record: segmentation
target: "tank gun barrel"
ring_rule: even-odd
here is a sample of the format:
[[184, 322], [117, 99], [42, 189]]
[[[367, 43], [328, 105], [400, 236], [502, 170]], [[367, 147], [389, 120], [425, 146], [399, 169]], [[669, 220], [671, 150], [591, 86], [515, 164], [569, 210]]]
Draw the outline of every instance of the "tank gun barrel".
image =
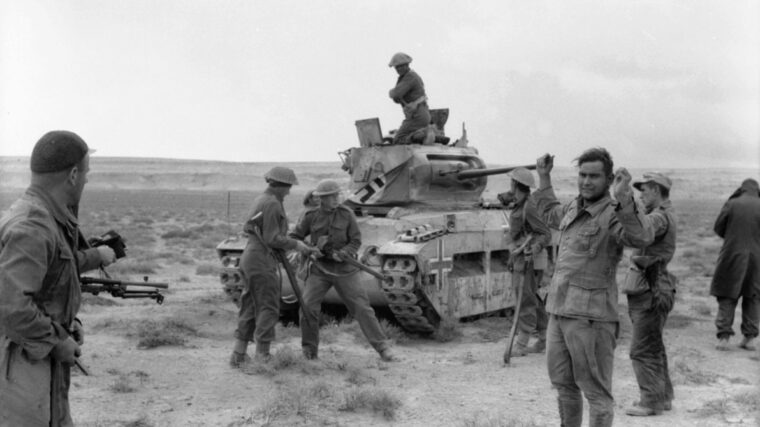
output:
[[456, 174], [457, 179], [469, 179], [498, 174], [505, 174], [521, 167], [530, 170], [535, 170], [537, 165], [533, 164], [534, 165], [527, 165], [496, 168], [474, 169], [458, 170], [446, 172], [441, 172], [441, 175], [452, 174]]

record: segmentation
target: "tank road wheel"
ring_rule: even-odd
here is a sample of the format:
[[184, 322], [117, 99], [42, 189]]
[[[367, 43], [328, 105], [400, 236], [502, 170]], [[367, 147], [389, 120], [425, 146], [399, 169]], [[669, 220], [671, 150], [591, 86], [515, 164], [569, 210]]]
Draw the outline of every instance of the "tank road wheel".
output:
[[389, 309], [405, 330], [416, 333], [429, 334], [434, 332], [440, 322], [440, 318], [433, 308], [421, 288], [421, 280], [415, 258], [406, 256], [394, 256], [386, 258], [383, 264], [383, 272], [390, 278], [382, 284], [382, 290], [389, 303]]
[[241, 297], [243, 289], [243, 283], [242, 274], [238, 268], [224, 267], [220, 275], [220, 281], [224, 289], [225, 294], [232, 300], [235, 305], [239, 308], [241, 303]]

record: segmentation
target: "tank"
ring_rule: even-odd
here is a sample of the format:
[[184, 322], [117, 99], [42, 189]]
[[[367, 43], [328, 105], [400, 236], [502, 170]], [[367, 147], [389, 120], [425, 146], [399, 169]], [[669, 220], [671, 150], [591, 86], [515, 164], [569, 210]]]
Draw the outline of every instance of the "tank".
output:
[[[356, 121], [360, 145], [339, 153], [343, 169], [349, 176], [344, 202], [356, 215], [363, 236], [358, 260], [379, 275], [359, 270], [357, 279], [366, 290], [374, 307], [387, 307], [404, 330], [416, 333], [433, 333], [443, 318], [459, 319], [496, 313], [515, 305], [510, 274], [507, 267], [511, 242], [507, 213], [499, 203], [484, 203], [481, 198], [490, 175], [507, 173], [516, 167], [488, 168], [476, 149], [470, 146], [463, 124], [461, 137], [450, 144], [443, 130], [449, 110], [431, 110], [435, 123], [418, 135], [417, 144], [391, 145], [388, 137], [382, 137], [378, 118]], [[239, 298], [243, 283], [237, 264], [248, 237], [239, 234], [218, 244], [217, 251], [223, 266], [221, 281], [226, 293], [234, 300]], [[291, 307], [296, 301], [286, 275], [282, 274], [284, 307]], [[325, 298], [326, 303], [342, 304], [332, 289]]]

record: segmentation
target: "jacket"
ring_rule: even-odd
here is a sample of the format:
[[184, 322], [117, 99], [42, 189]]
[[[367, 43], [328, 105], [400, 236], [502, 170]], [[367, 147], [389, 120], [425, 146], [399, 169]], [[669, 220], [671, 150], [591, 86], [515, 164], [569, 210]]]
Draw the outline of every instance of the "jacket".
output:
[[[244, 224], [244, 230], [248, 235], [248, 241], [240, 260], [240, 267], [244, 272], [249, 273], [259, 270], [271, 271], [277, 269], [277, 261], [271, 253], [271, 249], [279, 249], [288, 250], [295, 249], [297, 243], [294, 239], [287, 237], [288, 221], [282, 202], [271, 190], [268, 189], [254, 200], [253, 207], [248, 215]], [[256, 220], [252, 220], [257, 214], [261, 214]], [[255, 230], [259, 233], [263, 241], [257, 236]]]
[[68, 401], [69, 369], [51, 358], [50, 353], [54, 346], [66, 338], [81, 304], [81, 294], [78, 277], [79, 272], [97, 267], [100, 262], [97, 250], [80, 251], [77, 247], [79, 236], [77, 219], [70, 209], [59, 205], [42, 187], [31, 186], [21, 198], [14, 203], [0, 221], [0, 425], [48, 426], [71, 425]]
[[[309, 236], [313, 244], [319, 245], [324, 241], [331, 250], [340, 251], [352, 256], [356, 255], [361, 245], [361, 233], [352, 210], [340, 204], [335, 210], [328, 210], [321, 207], [306, 212], [289, 236], [301, 240]], [[342, 272], [354, 271], [355, 268], [345, 263], [334, 262], [328, 257], [323, 257], [319, 261], [325, 264], [329, 264], [331, 269]]]
[[580, 197], [563, 206], [557, 199], [554, 190], [550, 187], [534, 191], [538, 212], [548, 226], [560, 230], [559, 249], [556, 264], [546, 303], [547, 312], [560, 316], [583, 319], [618, 322], [618, 290], [616, 280], [617, 267], [622, 257], [624, 246], [644, 247], [652, 243], [654, 236], [653, 229], [633, 202], [622, 209], [607, 193], [603, 198], [585, 207]]
[[413, 102], [426, 95], [425, 93], [424, 84], [420, 76], [413, 70], [409, 69], [406, 73], [398, 77], [396, 86], [389, 91], [389, 95], [393, 100], [395, 102], [404, 105]]
[[760, 297], [760, 199], [754, 191], [746, 191], [728, 200], [724, 205], [715, 222], [714, 230], [717, 235], [724, 239], [718, 258], [710, 289], [710, 294], [717, 297], [726, 297], [736, 299], [740, 296], [747, 297]]

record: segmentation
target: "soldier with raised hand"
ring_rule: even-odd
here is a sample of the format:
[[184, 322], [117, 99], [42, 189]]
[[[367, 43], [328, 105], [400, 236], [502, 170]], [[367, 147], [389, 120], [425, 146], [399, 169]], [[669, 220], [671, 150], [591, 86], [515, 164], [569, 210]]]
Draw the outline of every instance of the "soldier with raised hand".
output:
[[[519, 317], [513, 321], [518, 321], [518, 334], [515, 345], [511, 350], [511, 356], [515, 357], [524, 356], [529, 353], [541, 353], [545, 352], [547, 316], [543, 303], [537, 294], [543, 275], [548, 263], [548, 257], [545, 247], [549, 245], [551, 240], [551, 231], [538, 215], [535, 204], [531, 196], [531, 188], [536, 187], [533, 175], [528, 169], [519, 167], [509, 173], [511, 189], [514, 198], [509, 217], [509, 229], [513, 243], [510, 249], [510, 261], [513, 285], [520, 282], [530, 284], [529, 288], [523, 287]], [[529, 258], [533, 265], [533, 277], [525, 281], [526, 267]], [[538, 339], [532, 346], [528, 346], [530, 335], [535, 329], [538, 334]]]
[[389, 63], [389, 67], [394, 67], [398, 75], [396, 86], [389, 91], [390, 98], [396, 103], [401, 105], [405, 118], [393, 137], [393, 144], [409, 144], [411, 135], [419, 129], [425, 128], [431, 123], [431, 117], [427, 102], [424, 84], [421, 78], [409, 65], [412, 61], [411, 57], [404, 53], [400, 52], [393, 55]]
[[246, 219], [244, 230], [248, 235], [248, 241], [240, 260], [240, 269], [246, 284], [242, 294], [235, 336], [236, 340], [229, 364], [235, 368], [250, 360], [247, 351], [248, 343], [252, 341], [256, 343], [255, 357], [262, 362], [270, 358], [270, 346], [275, 337], [275, 326], [279, 319], [280, 309], [281, 286], [278, 276], [278, 263], [272, 252], [273, 249], [296, 250], [303, 253], [308, 253], [314, 250], [301, 241], [287, 237], [288, 221], [283, 205], [284, 197], [289, 194], [291, 186], [299, 184], [292, 169], [276, 165], [264, 175], [268, 188], [254, 200], [253, 207]]
[[355, 217], [352, 211], [341, 204], [339, 199], [340, 187], [336, 181], [328, 179], [319, 182], [313, 195], [320, 197], [320, 207], [307, 211], [289, 236], [301, 241], [309, 236], [321, 251], [318, 258], [312, 263], [304, 286], [300, 322], [302, 333], [302, 348], [304, 356], [308, 359], [318, 359], [319, 331], [319, 322], [322, 299], [333, 285], [346, 306], [350, 314], [359, 324], [366, 338], [384, 361], [393, 361], [397, 360], [369, 302], [367, 292], [356, 281], [358, 270], [342, 260], [345, 256], [355, 258], [361, 244], [361, 234]]
[[643, 178], [633, 183], [634, 188], [640, 191], [640, 199], [645, 209], [646, 219], [654, 229], [654, 241], [650, 246], [634, 250], [631, 259], [632, 264], [622, 288], [623, 293], [627, 293], [628, 307], [632, 325], [630, 356], [640, 392], [640, 400], [626, 410], [626, 414], [632, 416], [648, 416], [661, 414], [663, 410], [671, 410], [674, 396], [673, 388], [669, 373], [666, 351], [663, 339], [663, 330], [669, 313], [673, 308], [676, 280], [667, 270], [667, 266], [674, 256], [676, 245], [677, 222], [672, 204], [669, 198], [672, 182], [667, 176], [656, 172], [643, 174]]
[[70, 131], [51, 131], [42, 136], [35, 145], [31, 157], [31, 184], [0, 220], [0, 368], [0, 426], [73, 426], [69, 405], [70, 371], [81, 352], [84, 336], [81, 322], [76, 318], [81, 302], [81, 294], [78, 273], [112, 263], [115, 259], [114, 251], [106, 246], [95, 248], [82, 248], [77, 216], [79, 202], [88, 179], [90, 150], [82, 138]]
[[614, 354], [619, 327], [616, 271], [625, 246], [644, 247], [652, 243], [653, 232], [634, 202], [630, 174], [624, 167], [613, 173], [613, 160], [605, 148], [592, 148], [582, 153], [577, 159], [579, 196], [567, 204], [561, 205], [552, 188], [551, 174], [554, 157], [547, 154], [536, 161], [540, 185], [534, 195], [538, 212], [549, 227], [560, 231], [559, 250], [554, 273], [547, 298], [546, 309], [549, 314], [547, 333], [547, 364], [550, 381], [557, 390], [561, 426], [576, 427], [582, 424], [584, 395], [589, 403], [589, 426], [611, 426], [614, 418], [614, 399], [612, 393], [612, 381]]

